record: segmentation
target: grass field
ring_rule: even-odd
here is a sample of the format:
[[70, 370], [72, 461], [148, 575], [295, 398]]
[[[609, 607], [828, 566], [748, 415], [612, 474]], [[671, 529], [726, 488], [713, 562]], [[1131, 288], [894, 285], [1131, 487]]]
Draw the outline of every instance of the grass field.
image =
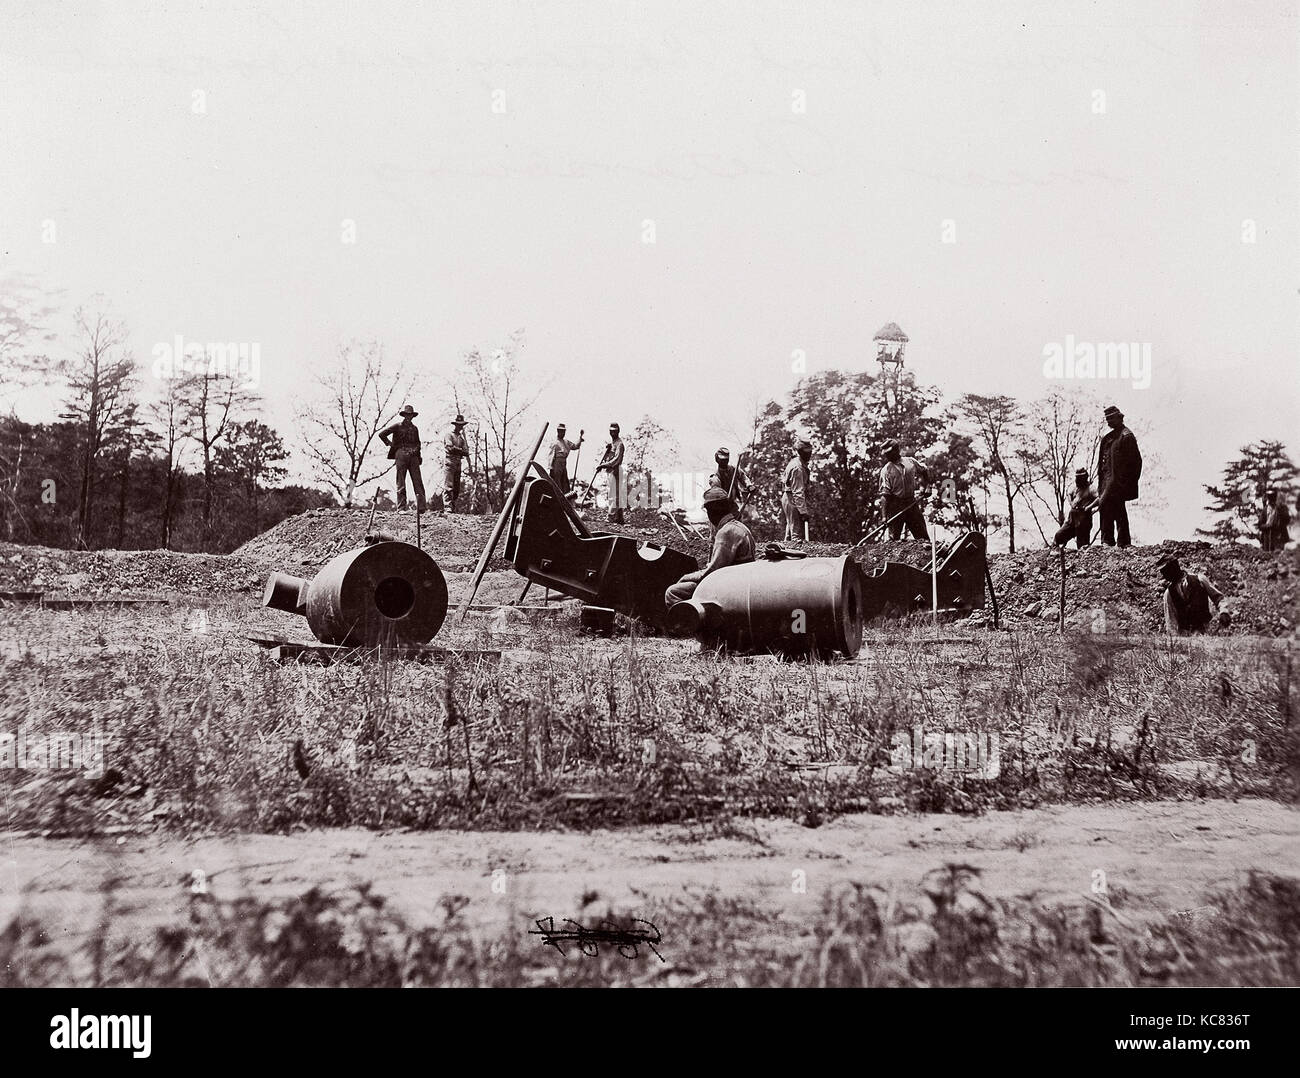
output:
[[[744, 839], [757, 819], [784, 819], [810, 829], [845, 815], [977, 814], [1057, 806], [1255, 797], [1293, 803], [1300, 788], [1300, 738], [1290, 642], [1261, 636], [1173, 640], [1149, 635], [1016, 633], [903, 621], [872, 627], [856, 662], [803, 663], [722, 656], [685, 641], [628, 634], [605, 639], [579, 635], [572, 608], [534, 624], [477, 617], [444, 629], [436, 642], [466, 653], [442, 666], [376, 660], [331, 666], [277, 665], [246, 634], [303, 632], [295, 620], [236, 597], [155, 608], [61, 612], [11, 606], [0, 610], [0, 731], [103, 736], [103, 772], [0, 768], [5, 831], [99, 844], [123, 836], [220, 837], [341, 828], [530, 832], [675, 825]], [[931, 865], [947, 882], [906, 896], [875, 891], [868, 875], [824, 896], [816, 914], [751, 948], [744, 935], [772, 915], [746, 895], [657, 896], [647, 903], [695, 955], [683, 983], [1202, 983], [1231, 976], [1243, 983], [1296, 983], [1296, 866], [1270, 866], [1205, 901], [1220, 911], [1210, 931], [1173, 920], [1132, 922], [1117, 903], [1056, 909], [1050, 916], [1014, 898], [981, 896], [974, 873]], [[406, 924], [375, 895], [304, 888], [299, 901], [242, 894], [191, 901], [184, 916], [146, 939], [76, 957], [68, 948], [40, 949], [40, 911], [24, 906], [4, 936], [12, 983], [195, 983], [195, 942], [222, 964], [219, 983], [663, 983], [664, 971], [614, 958], [520, 957], [527, 937], [461, 929], [452, 909], [440, 924]], [[961, 768], [941, 753], [945, 733], [985, 750], [978, 767]]]

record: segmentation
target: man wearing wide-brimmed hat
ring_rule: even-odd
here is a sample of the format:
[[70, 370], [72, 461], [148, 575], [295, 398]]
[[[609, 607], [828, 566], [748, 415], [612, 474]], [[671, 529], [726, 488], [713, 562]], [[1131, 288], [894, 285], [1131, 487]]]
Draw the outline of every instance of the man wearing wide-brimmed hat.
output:
[[461, 462], [469, 457], [468, 447], [463, 432], [466, 422], [462, 414], [457, 414], [452, 425], [452, 430], [444, 440], [444, 499], [445, 507], [448, 512], [456, 512], [456, 504], [461, 488]]
[[[1214, 608], [1223, 602], [1224, 597], [1205, 576], [1184, 571], [1177, 558], [1171, 554], [1166, 554], [1157, 563], [1157, 568], [1165, 582], [1163, 596], [1164, 618], [1167, 631], [1174, 635], [1203, 632], [1209, 627], [1214, 616]], [[1220, 615], [1221, 623], [1227, 624], [1227, 612]]]
[[729, 565], [743, 564], [755, 561], [755, 543], [749, 528], [738, 519], [736, 505], [721, 488], [713, 487], [706, 491], [703, 500], [704, 508], [714, 532], [711, 559], [704, 569], [685, 575], [665, 591], [665, 603], [668, 608], [691, 597], [702, 580], [713, 571]]
[[1105, 407], [1104, 415], [1110, 430], [1100, 441], [1097, 473], [1098, 481], [1101, 542], [1105, 545], [1126, 548], [1132, 545], [1126, 503], [1138, 499], [1138, 484], [1142, 467], [1142, 459], [1135, 436], [1124, 424], [1124, 416], [1115, 405]]
[[804, 438], [796, 442], [796, 453], [784, 469], [782, 503], [786, 522], [785, 537], [786, 541], [805, 541], [808, 537], [808, 527], [810, 518], [807, 498], [809, 487], [809, 475], [808, 466], [812, 453], [811, 443]]
[[1086, 468], [1078, 468], [1075, 476], [1076, 486], [1070, 497], [1070, 507], [1066, 524], [1055, 533], [1054, 546], [1065, 547], [1072, 538], [1076, 540], [1076, 546], [1081, 549], [1089, 544], [1093, 525], [1093, 510], [1097, 507], [1098, 494], [1090, 481]]
[[421, 445], [419, 433], [412, 420], [418, 414], [408, 402], [399, 413], [402, 417], [401, 421], [379, 432], [379, 437], [389, 448], [388, 458], [396, 461], [396, 494], [398, 511], [407, 509], [406, 478], [409, 472], [419, 512], [424, 512], [426, 504], [425, 491], [420, 470], [421, 460]]

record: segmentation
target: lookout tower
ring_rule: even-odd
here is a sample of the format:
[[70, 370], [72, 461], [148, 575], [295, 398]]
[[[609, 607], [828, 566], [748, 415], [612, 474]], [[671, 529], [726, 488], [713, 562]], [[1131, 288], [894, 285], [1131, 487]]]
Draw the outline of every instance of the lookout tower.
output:
[[895, 375], [904, 364], [905, 347], [909, 339], [905, 332], [894, 322], [888, 322], [876, 332], [873, 339], [876, 349], [876, 358], [882, 368], [882, 374], [888, 367], [893, 367]]

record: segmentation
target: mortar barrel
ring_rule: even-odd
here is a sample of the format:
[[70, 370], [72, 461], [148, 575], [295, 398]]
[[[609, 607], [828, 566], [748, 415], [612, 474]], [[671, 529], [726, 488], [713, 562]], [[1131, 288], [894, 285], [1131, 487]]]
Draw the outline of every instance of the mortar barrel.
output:
[[[355, 646], [388, 646], [425, 644], [435, 636], [445, 619], [449, 599], [445, 579], [434, 558], [414, 545], [385, 541], [344, 553], [327, 563], [308, 585], [286, 574], [273, 574], [267, 585], [264, 605], [304, 614], [315, 637], [324, 644]], [[292, 607], [294, 584], [299, 587], [299, 600]]]
[[[706, 626], [698, 632], [724, 637], [729, 646], [744, 650], [817, 651], [824, 654], [838, 651], [850, 657], [856, 655], [861, 645], [863, 624], [862, 603], [862, 575], [856, 563], [848, 556], [837, 558], [812, 558], [777, 561], [761, 561], [715, 570], [700, 583], [692, 598], [695, 609], [716, 607], [719, 613], [709, 619], [721, 624], [715, 633]], [[699, 618], [692, 619], [682, 614], [683, 625]]]

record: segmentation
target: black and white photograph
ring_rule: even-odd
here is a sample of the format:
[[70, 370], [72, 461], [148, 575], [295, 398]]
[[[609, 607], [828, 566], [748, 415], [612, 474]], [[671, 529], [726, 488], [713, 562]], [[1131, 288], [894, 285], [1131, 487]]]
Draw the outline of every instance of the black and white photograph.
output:
[[[863, 1007], [962, 1007], [980, 992], [905, 994], [893, 989], [1240, 989], [1300, 986], [1300, 377], [1300, 1], [535, 1], [0, 0], [0, 987], [78, 989], [20, 1033], [52, 1058], [168, 1059], [166, 1003], [187, 988], [851, 988], [883, 990]], [[1253, 999], [1144, 991], [1077, 1045], [1080, 1059], [1256, 1053], [1264, 1039]], [[225, 1051], [215, 1016], [182, 1002], [180, 1015]]]

